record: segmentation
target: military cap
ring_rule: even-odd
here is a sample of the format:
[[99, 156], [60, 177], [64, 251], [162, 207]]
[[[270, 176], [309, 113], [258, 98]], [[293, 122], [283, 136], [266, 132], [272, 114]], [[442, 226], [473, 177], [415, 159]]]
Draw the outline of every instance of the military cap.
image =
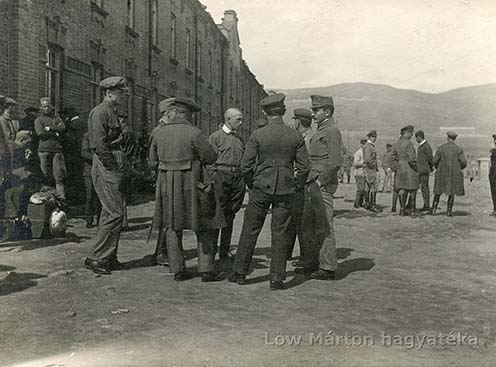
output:
[[297, 108], [298, 109], [294, 109], [294, 117], [292, 118], [307, 120], [312, 120], [312, 113], [311, 111], [307, 109]]
[[407, 131], [413, 132], [414, 130], [414, 126], [410, 125], [408, 125], [401, 128], [400, 133], [402, 134]]
[[172, 97], [161, 101], [159, 104], [159, 109], [161, 113], [165, 112], [173, 107], [180, 107], [189, 109], [192, 112], [199, 112], [201, 109], [199, 105], [190, 98], [186, 97]]
[[118, 76], [112, 76], [114, 77], [109, 77], [101, 81], [99, 85], [103, 89], [114, 89], [127, 90], [125, 78]]
[[13, 105], [17, 105], [17, 103], [13, 98], [7, 97], [4, 102], [5, 107], [6, 106]]
[[375, 130], [371, 130], [371, 131], [367, 133], [367, 137], [376, 137], [377, 135], [377, 131]]
[[452, 131], [449, 131], [446, 133], [448, 137], [452, 139], [456, 139], [458, 135], [457, 133]]
[[262, 108], [271, 107], [284, 107], [284, 101], [286, 96], [284, 94], [280, 93], [276, 93], [268, 96], [261, 100], [260, 105]]
[[312, 106], [310, 107], [313, 109], [317, 108], [321, 108], [329, 106], [334, 106], [333, 100], [334, 99], [330, 96], [311, 95]]
[[39, 112], [39, 108], [32, 106], [27, 107], [24, 111], [25, 113], [26, 114], [33, 113], [37, 113]]

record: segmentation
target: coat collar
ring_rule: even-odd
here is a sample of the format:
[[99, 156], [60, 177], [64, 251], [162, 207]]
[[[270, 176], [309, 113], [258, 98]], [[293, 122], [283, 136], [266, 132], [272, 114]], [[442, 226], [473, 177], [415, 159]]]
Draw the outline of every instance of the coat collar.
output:
[[330, 117], [325, 120], [320, 124], [319, 125], [318, 124], [317, 131], [320, 131], [328, 127], [332, 126], [336, 124], [334, 117]]
[[267, 116], [268, 124], [284, 124], [282, 117], [278, 116]]

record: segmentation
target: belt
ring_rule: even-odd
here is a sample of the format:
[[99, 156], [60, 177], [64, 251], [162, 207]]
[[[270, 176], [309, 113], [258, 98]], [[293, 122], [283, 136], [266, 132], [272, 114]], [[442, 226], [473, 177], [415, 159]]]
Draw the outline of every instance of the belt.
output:
[[292, 168], [293, 166], [292, 162], [291, 162], [284, 160], [273, 159], [269, 159], [262, 162], [265, 164], [272, 167], [285, 167]]
[[191, 161], [187, 160], [187, 161], [166, 162], [160, 162], [158, 166], [159, 170], [168, 171], [183, 171], [190, 170], [191, 168]]
[[215, 165], [215, 169], [218, 170], [223, 171], [236, 173], [240, 173], [241, 172], [241, 168], [239, 166], [223, 165]]

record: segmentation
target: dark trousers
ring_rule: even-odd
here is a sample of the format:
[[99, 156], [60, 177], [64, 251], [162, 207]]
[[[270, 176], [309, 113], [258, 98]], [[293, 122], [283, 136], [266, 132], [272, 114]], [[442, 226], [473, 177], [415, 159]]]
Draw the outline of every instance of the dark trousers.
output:
[[105, 263], [117, 257], [118, 244], [122, 227], [124, 211], [123, 207], [122, 178], [122, 173], [107, 170], [95, 154], [93, 158], [92, 172], [92, 176], [94, 187], [102, 206], [98, 232], [96, 238], [95, 244], [88, 258], [92, 260], [97, 260]]
[[244, 199], [245, 191], [245, 185], [244, 180], [239, 172], [233, 172], [222, 168], [218, 168], [215, 177], [216, 184], [220, 185], [222, 189], [222, 195], [220, 199], [221, 206], [226, 220], [227, 226], [221, 229], [222, 230], [217, 229], [213, 231], [215, 247], [217, 243], [220, 234], [220, 248], [219, 255], [222, 259], [228, 255], [231, 244], [233, 228], [233, 224], [236, 214], [241, 208]]
[[274, 281], [281, 281], [285, 279], [286, 273], [286, 262], [288, 238], [288, 228], [291, 222], [293, 201], [294, 195], [270, 195], [255, 189], [250, 192], [249, 201], [245, 212], [242, 230], [233, 268], [235, 272], [242, 274], [248, 273], [258, 237], [263, 226], [268, 209], [272, 206], [271, 232], [271, 252], [270, 279]]
[[300, 258], [303, 259], [304, 255], [304, 250], [301, 245], [302, 239], [302, 225], [301, 225], [303, 213], [305, 202], [305, 194], [304, 190], [300, 190], [295, 193], [293, 202], [292, 213], [292, 220], [288, 230], [288, 244], [287, 259], [291, 258], [292, 256], [296, 241], [296, 237], [298, 236], [298, 240], [300, 244]]
[[493, 210], [496, 211], [496, 169], [491, 169], [490, 175], [489, 176], [490, 186], [493, 204]]
[[430, 197], [429, 178], [429, 174], [420, 174], [419, 177], [419, 182], [424, 204], [423, 205], [424, 208], [429, 208], [430, 206]]
[[92, 224], [93, 222], [93, 216], [96, 215], [97, 217], [97, 224], [100, 216], [101, 209], [101, 205], [94, 188], [92, 178], [91, 176], [83, 176], [84, 183], [85, 187], [85, 218], [87, 223]]
[[[174, 273], [179, 273], [186, 270], [183, 246], [182, 240], [183, 236], [182, 230], [174, 230], [167, 228], [165, 231], [165, 239], [167, 251], [169, 259], [169, 272]], [[204, 231], [200, 232], [196, 232], [197, 242], [198, 270], [199, 273], [204, 273], [212, 271], [214, 268], [215, 247], [213, 246], [212, 235], [212, 231]]]

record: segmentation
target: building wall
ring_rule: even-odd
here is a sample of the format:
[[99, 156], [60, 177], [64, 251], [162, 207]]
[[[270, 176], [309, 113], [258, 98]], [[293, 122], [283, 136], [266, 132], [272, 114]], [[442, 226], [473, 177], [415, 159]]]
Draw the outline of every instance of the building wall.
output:
[[[3, 16], [0, 22], [0, 93], [10, 95], [19, 102], [20, 111], [29, 105], [37, 106], [41, 96], [52, 95], [58, 111], [68, 106], [75, 106], [85, 119], [93, 106], [100, 101], [99, 81], [110, 75], [123, 75], [129, 80], [130, 92], [122, 112], [126, 112], [137, 136], [147, 135], [158, 121], [158, 102], [168, 96], [189, 96], [202, 106], [202, 111], [196, 118], [196, 123], [207, 135], [215, 131], [222, 120], [224, 109], [234, 106], [241, 108], [246, 115], [243, 133], [246, 138], [255, 121], [261, 114], [258, 102], [266, 93], [243, 61], [237, 30], [237, 18], [234, 11], [227, 11], [221, 25], [217, 25], [198, 0], [13, 0], [7, 2], [0, 0], [0, 14], [10, 14], [8, 22]], [[154, 37], [152, 10], [157, 9], [157, 37]], [[134, 19], [130, 23], [128, 5], [134, 10]], [[175, 53], [172, 32], [173, 18], [175, 18]], [[189, 32], [189, 55], [186, 39]], [[53, 88], [48, 87], [51, 79]]]

